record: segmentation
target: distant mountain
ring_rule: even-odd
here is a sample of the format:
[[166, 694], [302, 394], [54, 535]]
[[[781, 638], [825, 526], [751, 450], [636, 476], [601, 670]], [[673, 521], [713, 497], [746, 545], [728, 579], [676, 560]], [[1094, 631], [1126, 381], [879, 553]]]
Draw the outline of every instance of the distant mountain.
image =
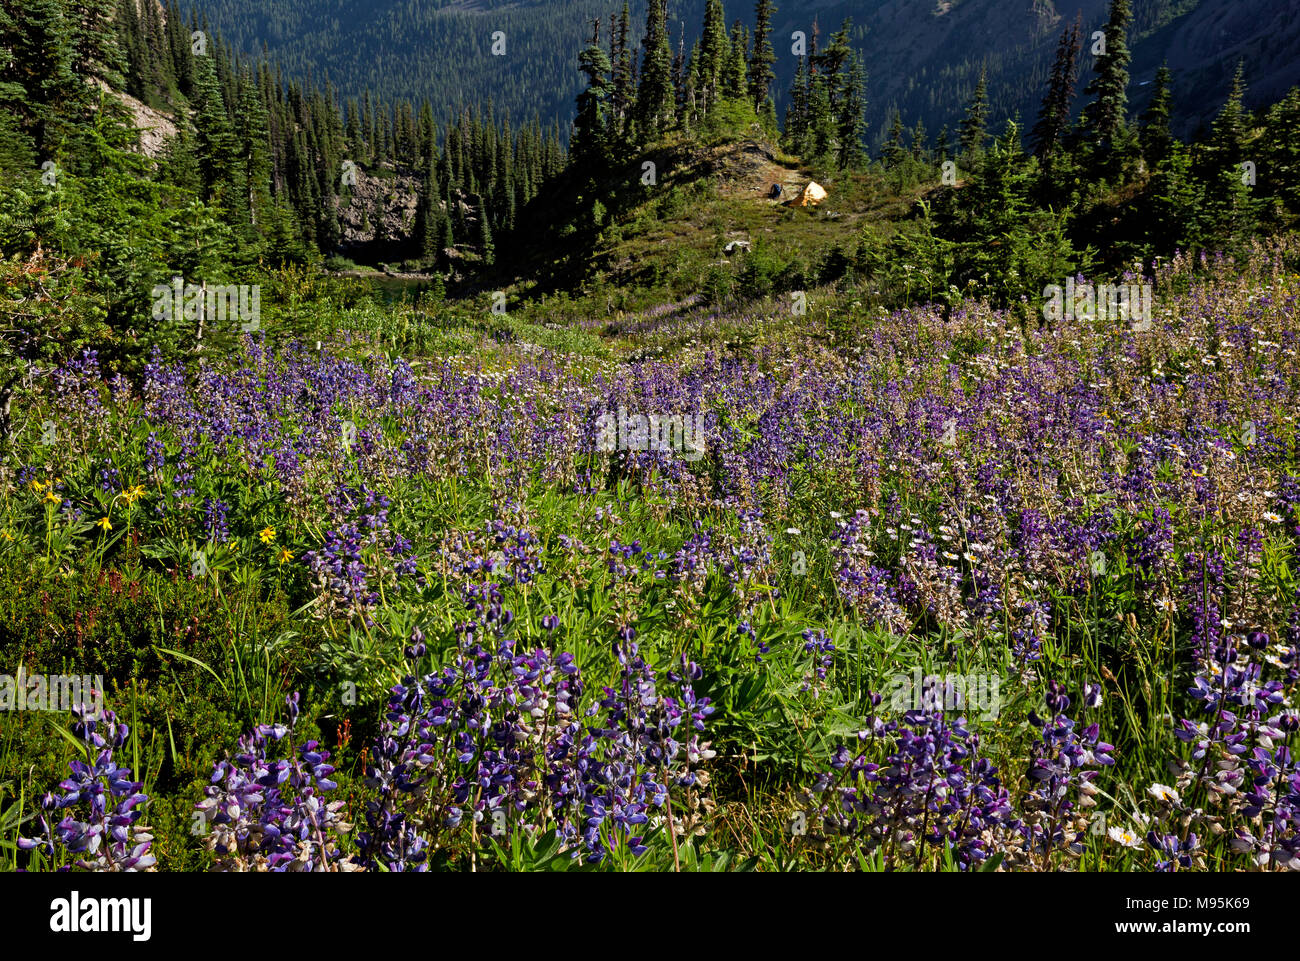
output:
[[[602, 38], [622, 0], [275, 0], [203, 0], [190, 4], [238, 50], [256, 54], [264, 49], [292, 75], [330, 81], [341, 95], [430, 101], [443, 118], [459, 104], [489, 101], [518, 120], [538, 116], [567, 128], [582, 81], [576, 62], [595, 17], [602, 17]], [[981, 69], [987, 69], [994, 127], [1017, 113], [1027, 126], [1036, 116], [1060, 30], [1081, 15], [1086, 37], [1104, 25], [1108, 0], [807, 0], [781, 5], [774, 22], [779, 110], [796, 66], [789, 36], [800, 29], [811, 37], [815, 20], [824, 39], [847, 17], [854, 18], [853, 40], [868, 62], [868, 142], [879, 144], [896, 107], [909, 128], [922, 121], [932, 138], [945, 123], [954, 131]], [[1136, 113], [1145, 105], [1145, 87], [1166, 59], [1175, 73], [1175, 128], [1184, 135], [1212, 116], [1224, 99], [1235, 62], [1244, 57], [1249, 105], [1272, 102], [1300, 80], [1300, 20], [1297, 0], [1133, 0], [1131, 109]], [[706, 0], [669, 0], [674, 53], [682, 39], [689, 53]], [[752, 25], [753, 3], [727, 2], [727, 16]], [[632, 2], [633, 41], [638, 43], [645, 15], [645, 0]], [[504, 33], [504, 55], [493, 55], [493, 33]], [[1080, 91], [1086, 82], [1092, 58], [1085, 48]]]

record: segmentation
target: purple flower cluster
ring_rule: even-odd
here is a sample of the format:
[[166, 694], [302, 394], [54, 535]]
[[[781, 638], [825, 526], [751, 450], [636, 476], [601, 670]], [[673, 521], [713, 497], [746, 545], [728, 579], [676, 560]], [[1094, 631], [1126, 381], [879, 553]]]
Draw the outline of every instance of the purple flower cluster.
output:
[[[232, 760], [217, 762], [204, 800], [195, 805], [208, 831], [205, 838], [208, 849], [216, 854], [219, 869], [229, 871], [348, 871], [355, 867], [343, 859], [338, 837], [352, 829], [340, 816], [346, 802], [323, 800], [322, 796], [338, 787], [330, 778], [335, 769], [327, 763], [330, 755], [311, 739], [295, 749], [293, 734], [299, 715], [299, 697], [297, 692], [286, 699], [289, 724], [260, 725], [239, 741], [239, 752]], [[286, 757], [272, 757], [274, 745], [287, 740]]]
[[[963, 870], [980, 864], [998, 847], [997, 839], [1015, 827], [1007, 794], [991, 762], [978, 756], [979, 736], [967, 728], [964, 717], [948, 718], [941, 712], [910, 711], [899, 720], [873, 719], [873, 727], [857, 735], [864, 747], [855, 755], [843, 745], [830, 762], [832, 770], [819, 776], [812, 787], [815, 794], [830, 793], [830, 802], [819, 806], [826, 835], [853, 838], [881, 852], [887, 866], [926, 864], [926, 857], [948, 849]], [[873, 704], [879, 704], [879, 695], [872, 695]]]
[[1094, 806], [1097, 789], [1094, 783], [1100, 768], [1114, 765], [1114, 746], [1101, 740], [1097, 723], [1082, 725], [1064, 714], [1071, 702], [1060, 682], [1049, 681], [1047, 701], [1048, 716], [1043, 718], [1032, 712], [1029, 720], [1041, 730], [1041, 739], [1034, 745], [1027, 776], [1032, 785], [1022, 804], [1026, 814], [1023, 830], [1028, 851], [1041, 858], [1046, 870], [1051, 852], [1067, 846], [1074, 855], [1082, 852], [1082, 839], [1088, 823], [1076, 811]]
[[345, 486], [333, 492], [327, 499], [335, 526], [324, 533], [324, 544], [320, 549], [306, 552], [302, 557], [314, 576], [317, 591], [328, 600], [332, 611], [339, 614], [369, 616], [369, 610], [380, 602], [380, 583], [407, 578], [418, 584], [423, 580], [417, 571], [417, 558], [411, 542], [390, 528], [388, 514], [391, 503], [389, 498], [363, 484], [359, 489]]
[[[842, 745], [831, 760], [831, 770], [816, 777], [811, 792], [831, 796], [818, 807], [826, 837], [850, 837], [879, 853], [887, 866], [933, 866], [933, 859], [950, 856], [962, 871], [978, 866], [997, 853], [1004, 869], [1050, 870], [1052, 853], [1080, 854], [1079, 837], [1082, 833], [1075, 807], [1091, 807], [1096, 768], [1113, 764], [1113, 746], [1100, 741], [1096, 724], [1077, 730], [1076, 722], [1062, 714], [1070, 702], [1059, 686], [1052, 687], [1047, 706], [1056, 714], [1049, 720], [1033, 719], [1041, 728], [1041, 739], [1034, 745], [1027, 773], [1029, 786], [1021, 796], [1010, 795], [992, 761], [979, 755], [980, 736], [967, 727], [966, 718], [921, 710], [910, 711], [895, 721], [872, 716], [869, 728], [859, 733], [857, 754]], [[880, 696], [872, 693], [871, 704], [879, 706]]]
[[[40, 851], [51, 863], [57, 859], [59, 849], [76, 856], [75, 866], [89, 871], [128, 872], [149, 870], [156, 862], [149, 852], [153, 838], [149, 828], [139, 821], [148, 797], [141, 792], [142, 784], [131, 780], [131, 770], [117, 765], [112, 754], [124, 745], [129, 735], [129, 727], [108, 710], [96, 716], [88, 706], [81, 704], [72, 707], [76, 719], [71, 727], [86, 753], [87, 759], [70, 761], [71, 776], [58, 784], [64, 795], [45, 794], [40, 803], [41, 812], [36, 821], [42, 832], [39, 838], [18, 838], [19, 850]], [[55, 811], [68, 812], [54, 824]], [[63, 865], [58, 870], [70, 870], [70, 865]]]
[[[1203, 854], [1198, 837], [1228, 836], [1230, 851], [1249, 855], [1257, 868], [1300, 870], [1300, 766], [1289, 744], [1300, 725], [1300, 716], [1289, 703], [1289, 690], [1293, 690], [1300, 651], [1293, 642], [1273, 646], [1267, 632], [1251, 631], [1245, 634], [1227, 634], [1207, 650], [1189, 693], [1194, 702], [1199, 702], [1208, 720], [1202, 724], [1184, 717], [1174, 731], [1179, 740], [1191, 746], [1190, 759], [1178, 762], [1175, 790], [1159, 791], [1161, 823], [1172, 823], [1181, 829], [1178, 836], [1152, 828], [1147, 841], [1162, 857], [1156, 869], [1168, 871], [1199, 866]], [[1204, 797], [1209, 810], [1191, 807], [1197, 797]]]
[[[666, 675], [668, 691], [660, 690], [655, 673], [638, 653], [629, 628], [618, 651], [619, 684], [583, 709], [584, 685], [572, 655], [539, 649], [519, 652], [506, 632], [514, 617], [500, 606], [498, 588], [489, 582], [468, 599], [477, 619], [460, 627], [461, 641], [452, 663], [418, 681], [410, 677], [394, 688], [367, 780], [379, 793], [367, 806], [365, 831], [359, 835], [361, 865], [392, 870], [426, 870], [430, 849], [454, 844], [456, 835], [504, 840], [517, 830], [533, 836], [552, 826], [572, 853], [596, 864], [621, 848], [634, 855], [644, 854], [646, 825], [654, 818], [674, 819], [674, 799], [682, 813], [671, 829], [678, 834], [696, 828], [703, 805], [695, 789], [704, 786], [698, 766], [713, 755], [700, 736], [712, 706], [694, 693], [690, 682], [702, 676], [698, 666], [688, 663]], [[481, 639], [486, 631], [495, 638], [489, 649]]]

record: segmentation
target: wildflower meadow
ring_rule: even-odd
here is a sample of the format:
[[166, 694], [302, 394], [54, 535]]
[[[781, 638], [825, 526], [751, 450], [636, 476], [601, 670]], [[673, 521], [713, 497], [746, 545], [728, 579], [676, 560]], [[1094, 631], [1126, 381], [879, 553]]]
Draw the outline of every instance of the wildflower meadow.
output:
[[[5, 621], [40, 665], [102, 676], [101, 704], [60, 722], [32, 712], [5, 713], [4, 861], [27, 870], [423, 871], [508, 870], [1285, 871], [1300, 869], [1300, 774], [1293, 759], [1299, 634], [1296, 277], [1276, 247], [1247, 262], [1162, 263], [1149, 276], [1157, 301], [1150, 329], [1087, 317], [1046, 325], [972, 301], [945, 317], [929, 308], [858, 312], [853, 357], [827, 347], [825, 321], [756, 316], [731, 320], [763, 331], [743, 359], [675, 319], [650, 324], [608, 352], [528, 343], [523, 320], [503, 340], [459, 321], [475, 352], [403, 349], [454, 326], [406, 308], [400, 335], [366, 327], [372, 306], [340, 311], [330, 343], [272, 346], [258, 333], [193, 378], [155, 358], [138, 388], [104, 373], [93, 351], [51, 371], [19, 446], [4, 465], [0, 525]], [[700, 418], [698, 452], [648, 428], [657, 417]], [[599, 429], [616, 417], [627, 427], [615, 445]]]

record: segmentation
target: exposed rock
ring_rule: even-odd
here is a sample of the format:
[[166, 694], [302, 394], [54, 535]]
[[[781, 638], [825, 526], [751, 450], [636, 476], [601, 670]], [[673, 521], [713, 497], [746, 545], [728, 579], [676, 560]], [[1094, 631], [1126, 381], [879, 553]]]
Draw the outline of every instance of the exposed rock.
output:
[[395, 171], [389, 166], [385, 168], [386, 176], [376, 176], [358, 167], [356, 171], [356, 184], [347, 188], [348, 195], [338, 199], [341, 231], [341, 249], [348, 249], [376, 243], [406, 243], [413, 238], [419, 199], [417, 178], [412, 174]]
[[142, 153], [152, 159], [160, 155], [167, 140], [177, 135], [177, 127], [172, 118], [158, 111], [126, 93], [114, 90], [101, 79], [95, 78], [92, 84], [114, 96], [124, 104], [131, 114], [133, 125], [139, 134], [139, 148]]

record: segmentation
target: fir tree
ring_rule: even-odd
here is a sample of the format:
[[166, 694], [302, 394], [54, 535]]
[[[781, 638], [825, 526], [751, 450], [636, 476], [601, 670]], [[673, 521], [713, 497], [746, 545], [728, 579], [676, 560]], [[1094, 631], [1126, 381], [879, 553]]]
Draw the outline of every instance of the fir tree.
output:
[[1108, 150], [1119, 137], [1126, 124], [1128, 69], [1130, 58], [1127, 42], [1127, 30], [1131, 21], [1130, 0], [1111, 0], [1108, 21], [1104, 31], [1105, 52], [1097, 57], [1094, 77], [1085, 90], [1085, 94], [1094, 98], [1084, 110], [1083, 127], [1092, 145], [1100, 151]]
[[948, 126], [945, 124], [941, 128], [934, 144], [934, 155], [939, 164], [950, 158], [950, 135]]
[[1277, 201], [1293, 217], [1300, 215], [1300, 137], [1295, 136], [1300, 127], [1300, 87], [1293, 87], [1281, 101], [1269, 108], [1263, 119], [1263, 128], [1260, 143], [1259, 188]]
[[729, 43], [729, 54], [723, 77], [723, 93], [726, 98], [739, 100], [748, 97], [748, 81], [746, 56], [748, 45], [748, 37], [741, 22], [738, 20], [734, 23]]
[[729, 49], [722, 0], [706, 0], [705, 16], [699, 45], [697, 81], [702, 114], [707, 115], [719, 98], [722, 86], [722, 78]]
[[906, 153], [903, 142], [903, 134], [904, 128], [901, 113], [896, 107], [893, 113], [889, 134], [882, 153], [882, 159], [886, 168], [893, 169], [900, 165]]
[[1156, 74], [1155, 89], [1151, 100], [1141, 119], [1140, 143], [1148, 171], [1154, 171], [1164, 164], [1171, 154], [1174, 140], [1170, 127], [1170, 119], [1172, 103], [1171, 88], [1171, 72], [1167, 65], [1163, 65]]
[[1203, 166], [1203, 179], [1206, 185], [1206, 203], [1208, 219], [1216, 237], [1226, 242], [1242, 237], [1253, 227], [1254, 208], [1247, 170], [1244, 165], [1248, 160], [1246, 147], [1247, 119], [1243, 104], [1245, 90], [1243, 62], [1238, 61], [1228, 98], [1213, 124]]
[[755, 12], [755, 24], [753, 40], [753, 50], [748, 64], [749, 82], [749, 95], [756, 111], [762, 112], [765, 104], [770, 101], [771, 82], [776, 78], [773, 66], [777, 62], [771, 41], [772, 18], [777, 9], [771, 0], [758, 0]]
[[973, 94], [960, 128], [960, 135], [959, 139], [962, 156], [969, 160], [979, 155], [982, 151], [987, 134], [986, 129], [988, 110], [986, 78], [986, 71], [982, 68]]
[[926, 163], [929, 159], [928, 136], [923, 121], [919, 119], [910, 133], [912, 159], [919, 163]]
[[630, 42], [630, 10], [626, 0], [615, 29], [612, 33], [613, 51], [611, 58], [613, 73], [612, 106], [621, 133], [624, 129], [635, 97], [632, 72], [633, 57]]
[[588, 165], [602, 161], [605, 157], [609, 141], [609, 111], [610, 83], [607, 77], [611, 70], [610, 62], [599, 42], [599, 20], [596, 19], [591, 41], [579, 58], [579, 69], [588, 77], [588, 86], [577, 98], [577, 114], [572, 142], [573, 160], [580, 165]]
[[1077, 61], [1080, 50], [1081, 21], [1077, 20], [1073, 25], [1064, 29], [1058, 42], [1056, 57], [1052, 69], [1047, 92], [1043, 100], [1038, 120], [1031, 133], [1031, 142], [1034, 154], [1040, 158], [1049, 158], [1058, 148], [1070, 125], [1070, 116], [1077, 78]]
[[647, 26], [644, 46], [645, 50], [637, 99], [637, 121], [642, 137], [647, 140], [661, 135], [672, 124], [675, 102], [671, 81], [672, 64], [667, 31], [667, 0], [650, 0], [647, 13]]
[[784, 128], [785, 142], [794, 153], [801, 153], [808, 134], [808, 88], [807, 57], [800, 57], [791, 85], [788, 105], [786, 111]]

